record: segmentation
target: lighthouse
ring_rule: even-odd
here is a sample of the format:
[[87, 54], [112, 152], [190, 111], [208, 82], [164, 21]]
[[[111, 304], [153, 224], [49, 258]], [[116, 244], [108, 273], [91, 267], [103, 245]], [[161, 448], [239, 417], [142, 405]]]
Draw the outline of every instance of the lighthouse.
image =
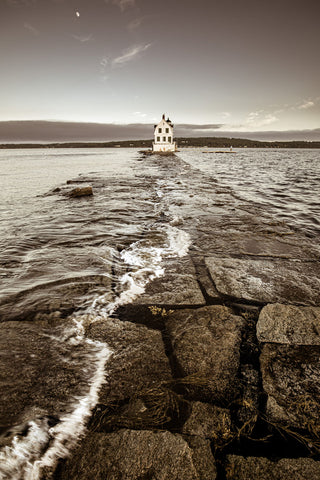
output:
[[173, 140], [173, 124], [169, 118], [165, 119], [165, 114], [163, 114], [161, 121], [156, 125], [154, 125], [154, 133], [153, 152], [172, 152], [176, 151], [176, 144]]

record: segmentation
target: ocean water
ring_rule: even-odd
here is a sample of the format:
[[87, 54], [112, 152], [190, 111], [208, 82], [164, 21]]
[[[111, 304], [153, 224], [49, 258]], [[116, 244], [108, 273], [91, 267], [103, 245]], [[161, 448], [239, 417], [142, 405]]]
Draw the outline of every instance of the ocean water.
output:
[[214, 149], [202, 149], [201, 151], [193, 149], [184, 149], [180, 154], [182, 159], [203, 172], [215, 177], [220, 184], [232, 188], [238, 198], [250, 201], [264, 208], [277, 218], [312, 237], [319, 235], [320, 231], [320, 151], [316, 149], [242, 149], [234, 150], [236, 154], [207, 153]]
[[[33, 150], [0, 150], [1, 201], [0, 206], [0, 327], [1, 349], [0, 386], [0, 479], [38, 479], [44, 467], [54, 466], [58, 459], [66, 456], [85, 429], [85, 425], [95, 404], [108, 367], [108, 360], [113, 353], [106, 343], [93, 341], [85, 336], [85, 330], [90, 323], [115, 315], [118, 306], [131, 302], [144, 291], [149, 282], [165, 273], [164, 259], [185, 257], [196, 239], [201, 217], [244, 206], [269, 215], [305, 236], [315, 238], [320, 234], [320, 150], [298, 150], [244, 149], [228, 153], [212, 153], [203, 149], [183, 149], [173, 157], [144, 157], [135, 149], [39, 149]], [[94, 196], [72, 199], [64, 194], [77, 184], [93, 186]], [[221, 194], [218, 206], [212, 192]], [[198, 245], [198, 254], [205, 254]]]

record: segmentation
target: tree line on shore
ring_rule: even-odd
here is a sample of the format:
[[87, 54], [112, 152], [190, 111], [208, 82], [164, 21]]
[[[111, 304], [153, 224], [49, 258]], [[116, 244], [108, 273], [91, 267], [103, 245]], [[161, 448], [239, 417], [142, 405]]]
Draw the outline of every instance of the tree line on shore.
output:
[[[216, 137], [181, 137], [175, 139], [179, 148], [189, 147], [216, 148], [228, 148], [232, 147], [237, 148], [320, 148], [320, 141], [261, 141], [238, 138]], [[67, 142], [61, 143], [57, 142], [53, 143], [23, 143], [1, 144], [0, 149], [27, 148], [114, 148], [116, 147], [121, 148], [152, 148], [152, 140], [126, 140], [124, 141], [98, 142]]]

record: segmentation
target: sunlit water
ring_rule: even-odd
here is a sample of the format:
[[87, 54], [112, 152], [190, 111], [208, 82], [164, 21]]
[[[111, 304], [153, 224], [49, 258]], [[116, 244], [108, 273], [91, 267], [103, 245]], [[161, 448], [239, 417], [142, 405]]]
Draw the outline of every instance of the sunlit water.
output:
[[[164, 274], [164, 259], [186, 256], [191, 242], [191, 226], [196, 229], [198, 213], [210, 213], [210, 191], [220, 186], [227, 191], [235, 206], [244, 201], [258, 207], [305, 234], [314, 238], [320, 231], [319, 177], [320, 171], [319, 150], [274, 150], [244, 149], [228, 154], [204, 153], [199, 149], [185, 149], [178, 153], [176, 160], [158, 163], [142, 159], [138, 151], [131, 149], [49, 149], [43, 150], [0, 150], [1, 201], [0, 272], [0, 310], [3, 344], [0, 402], [0, 430], [3, 434], [4, 446], [0, 455], [0, 479], [38, 479], [43, 468], [53, 466], [59, 458], [64, 458], [83, 432], [91, 411], [98, 400], [99, 390], [104, 381], [111, 352], [107, 343], [93, 341], [84, 335], [87, 324], [113, 316], [118, 306], [131, 302], [144, 291], [149, 282]], [[76, 199], [64, 197], [67, 179], [93, 186], [95, 196]], [[5, 440], [12, 437], [12, 443]]]

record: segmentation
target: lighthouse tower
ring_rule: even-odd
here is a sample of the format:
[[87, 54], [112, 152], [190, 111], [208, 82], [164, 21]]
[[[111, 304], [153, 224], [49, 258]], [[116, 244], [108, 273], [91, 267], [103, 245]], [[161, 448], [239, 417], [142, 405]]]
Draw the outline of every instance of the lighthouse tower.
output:
[[173, 140], [173, 125], [170, 119], [165, 120], [165, 115], [163, 114], [161, 121], [156, 125], [154, 127], [154, 133], [153, 152], [172, 152], [176, 151], [176, 144]]

